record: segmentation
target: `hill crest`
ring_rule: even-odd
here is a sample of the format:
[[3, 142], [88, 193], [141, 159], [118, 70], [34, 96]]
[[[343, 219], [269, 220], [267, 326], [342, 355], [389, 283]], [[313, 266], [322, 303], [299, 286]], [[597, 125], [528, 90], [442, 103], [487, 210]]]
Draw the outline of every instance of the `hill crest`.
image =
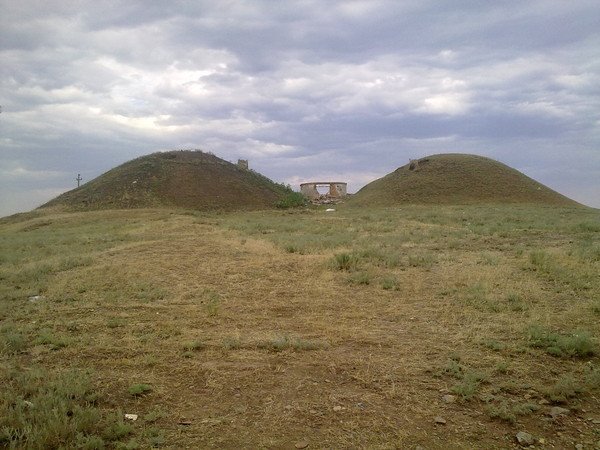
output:
[[40, 207], [60, 206], [76, 210], [120, 209], [156, 207], [177, 207], [197, 209], [222, 209], [226, 210], [247, 209], [260, 209], [272, 207], [287, 191], [285, 187], [254, 171], [239, 167], [212, 154], [197, 150], [179, 150], [155, 153], [134, 159], [112, 169], [76, 189], [64, 193]]
[[574, 201], [554, 191], [517, 170], [495, 160], [482, 156], [467, 154], [449, 153], [433, 155], [410, 161], [389, 174], [366, 185], [353, 196], [351, 203], [356, 205], [393, 206], [399, 204], [472, 204], [517, 203], [574, 206], [578, 204]]

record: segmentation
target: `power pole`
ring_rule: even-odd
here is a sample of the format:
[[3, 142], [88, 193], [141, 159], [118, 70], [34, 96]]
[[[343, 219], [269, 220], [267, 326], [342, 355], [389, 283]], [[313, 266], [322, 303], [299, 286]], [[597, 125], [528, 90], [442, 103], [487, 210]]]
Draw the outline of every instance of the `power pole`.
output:
[[80, 187], [80, 183], [82, 180], [82, 178], [80, 174], [78, 174], [76, 179], [77, 183], [77, 187]]

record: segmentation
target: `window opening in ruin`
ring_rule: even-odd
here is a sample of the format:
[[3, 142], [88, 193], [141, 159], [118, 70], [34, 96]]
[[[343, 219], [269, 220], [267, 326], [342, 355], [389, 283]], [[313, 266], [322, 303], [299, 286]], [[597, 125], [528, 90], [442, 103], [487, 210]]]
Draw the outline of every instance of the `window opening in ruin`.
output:
[[324, 195], [329, 193], [329, 185], [317, 185], [316, 188], [320, 195]]

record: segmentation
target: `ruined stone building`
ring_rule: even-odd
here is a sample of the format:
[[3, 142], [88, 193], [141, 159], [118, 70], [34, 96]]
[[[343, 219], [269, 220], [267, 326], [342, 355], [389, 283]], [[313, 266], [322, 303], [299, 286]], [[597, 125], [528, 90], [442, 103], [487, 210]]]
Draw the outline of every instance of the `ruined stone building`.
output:
[[[307, 197], [311, 201], [317, 200], [323, 197], [331, 199], [341, 199], [347, 195], [347, 183], [343, 182], [308, 182], [300, 184], [301, 193]], [[328, 187], [328, 192], [324, 194], [320, 194], [317, 188], [319, 187]]]

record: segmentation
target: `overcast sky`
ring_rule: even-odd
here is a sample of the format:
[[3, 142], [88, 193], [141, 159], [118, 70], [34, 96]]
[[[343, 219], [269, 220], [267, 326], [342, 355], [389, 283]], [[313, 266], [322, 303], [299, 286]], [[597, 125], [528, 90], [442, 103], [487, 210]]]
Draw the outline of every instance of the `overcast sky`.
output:
[[492, 157], [585, 204], [600, 208], [600, 3], [596, 0], [482, 1], [478, 0], [258, 1], [136, 1], [0, 0], [0, 216], [31, 209], [76, 185], [77, 172], [87, 181], [134, 157], [162, 150], [195, 148], [210, 151], [227, 160], [250, 159], [250, 167], [277, 181], [293, 184], [318, 179], [348, 181], [350, 193], [417, 157], [446, 152], [472, 153]]

